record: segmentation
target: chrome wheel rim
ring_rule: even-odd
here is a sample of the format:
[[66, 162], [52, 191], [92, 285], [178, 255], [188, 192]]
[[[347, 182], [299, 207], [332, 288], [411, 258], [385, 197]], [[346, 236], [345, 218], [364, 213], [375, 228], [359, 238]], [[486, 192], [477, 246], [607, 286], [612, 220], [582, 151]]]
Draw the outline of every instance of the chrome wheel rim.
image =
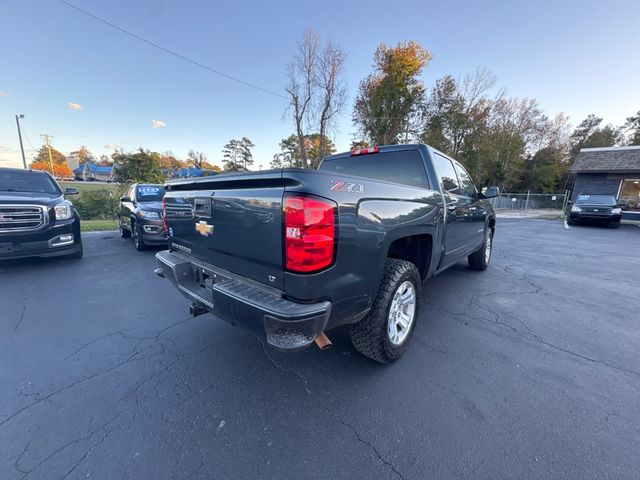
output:
[[485, 263], [487, 263], [488, 265], [491, 256], [492, 244], [492, 237], [490, 231], [488, 231], [487, 234], [485, 244], [485, 250], [484, 254], [485, 258]]
[[402, 344], [406, 340], [414, 322], [416, 307], [416, 291], [414, 285], [409, 281], [404, 281], [398, 288], [395, 293], [390, 306], [388, 320], [388, 327], [387, 331], [389, 340], [392, 344], [397, 346]]

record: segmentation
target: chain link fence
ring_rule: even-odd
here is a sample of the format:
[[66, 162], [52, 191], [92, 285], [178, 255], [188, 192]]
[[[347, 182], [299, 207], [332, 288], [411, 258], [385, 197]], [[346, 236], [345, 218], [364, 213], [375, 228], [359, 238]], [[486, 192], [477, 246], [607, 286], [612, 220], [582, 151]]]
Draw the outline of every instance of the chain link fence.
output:
[[560, 216], [565, 212], [567, 203], [569, 196], [569, 191], [562, 193], [543, 194], [525, 193], [503, 193], [496, 197], [488, 200], [497, 212], [504, 213], [515, 213], [535, 215], [548, 214], [554, 216]]

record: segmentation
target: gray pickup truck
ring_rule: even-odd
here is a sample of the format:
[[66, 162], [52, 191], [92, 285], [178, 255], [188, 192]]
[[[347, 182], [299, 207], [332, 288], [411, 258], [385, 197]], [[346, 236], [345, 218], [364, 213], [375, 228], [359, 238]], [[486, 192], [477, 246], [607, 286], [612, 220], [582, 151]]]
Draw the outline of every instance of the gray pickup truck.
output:
[[170, 249], [157, 253], [157, 274], [170, 280], [191, 302], [190, 310], [193, 316], [208, 312], [227, 322], [250, 329], [266, 339], [266, 343], [281, 350], [296, 350], [316, 343], [322, 347], [330, 343], [324, 332], [348, 323], [353, 344], [359, 352], [381, 363], [393, 362], [405, 352], [416, 325], [422, 282], [467, 257], [471, 269], [485, 270], [490, 262], [496, 215], [486, 198], [497, 195], [496, 187], [488, 187], [478, 192], [466, 170], [457, 162], [431, 147], [422, 144], [373, 147], [326, 157], [317, 170], [287, 169], [222, 175], [167, 182], [163, 205], [163, 215]]

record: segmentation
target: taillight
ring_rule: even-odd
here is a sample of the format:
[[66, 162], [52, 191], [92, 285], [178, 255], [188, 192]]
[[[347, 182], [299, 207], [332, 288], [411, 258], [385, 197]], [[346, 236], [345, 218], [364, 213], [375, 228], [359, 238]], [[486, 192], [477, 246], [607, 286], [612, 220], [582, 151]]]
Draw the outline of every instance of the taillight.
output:
[[364, 154], [379, 153], [379, 147], [371, 147], [367, 148], [357, 149], [351, 151], [351, 156], [364, 155]]
[[335, 222], [334, 217], [336, 205], [332, 201], [302, 196], [285, 196], [284, 204], [285, 226], [285, 240], [286, 270], [301, 272], [310, 272], [319, 270], [333, 263], [335, 232]]
[[162, 202], [162, 221], [164, 230], [167, 235], [168, 235], [169, 230], [168, 229], [166, 211], [166, 202], [165, 197], [163, 197]]

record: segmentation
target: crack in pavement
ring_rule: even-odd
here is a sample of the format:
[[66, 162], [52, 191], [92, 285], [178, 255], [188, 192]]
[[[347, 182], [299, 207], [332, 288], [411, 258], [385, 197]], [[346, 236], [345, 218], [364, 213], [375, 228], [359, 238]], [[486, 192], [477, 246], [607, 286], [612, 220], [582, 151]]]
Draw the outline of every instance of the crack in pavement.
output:
[[[467, 305], [462, 313], [454, 312], [439, 306], [432, 307], [451, 315], [481, 321], [487, 321], [491, 323], [507, 329], [517, 334], [534, 340], [549, 347], [575, 357], [586, 361], [604, 366], [640, 377], [640, 372], [613, 364], [575, 352], [546, 340], [539, 335], [532, 332], [530, 328], [521, 320], [509, 315], [509, 317], [519, 322], [524, 326], [524, 331], [500, 320], [501, 315], [489, 307], [480, 305], [475, 301], [480, 295], [472, 294]], [[493, 319], [488, 319], [484, 317], [470, 315], [470, 311], [473, 305], [480, 309], [486, 311], [494, 317]]]
[[104, 442], [104, 441], [109, 435], [106, 429], [107, 426], [112, 423], [125, 413], [131, 409], [131, 407], [122, 410], [100, 426], [81, 437], [72, 440], [66, 443], [52, 452], [44, 458], [39, 461], [31, 468], [25, 472], [21, 479], [24, 480], [36, 470], [52, 458], [72, 445], [77, 444], [83, 441], [90, 440], [95, 435], [102, 430], [104, 430], [104, 434], [100, 441], [87, 450], [83, 455], [65, 475], [60, 478], [65, 478], [88, 456], [90, 452], [94, 450], [96, 446]]
[[[159, 340], [166, 338], [159, 336], [163, 333], [179, 325], [193, 317], [189, 317], [178, 322], [149, 337], [139, 337], [129, 336], [122, 334], [123, 338], [137, 340], [137, 342], [132, 351], [132, 353], [126, 360], [118, 362], [117, 364], [105, 369], [97, 371], [96, 373], [81, 378], [69, 384], [54, 390], [9, 415], [0, 422], [0, 427], [27, 410], [61, 393], [93, 379], [99, 376], [113, 371], [125, 365], [134, 360], [145, 360], [165, 353], [164, 346]], [[136, 358], [143, 352], [154, 347], [152, 345], [139, 352], [138, 349], [142, 342], [146, 340], [154, 340], [161, 346], [162, 350], [160, 353], [154, 354], [147, 357]], [[101, 340], [97, 338], [84, 345], [87, 346]], [[107, 335], [114, 335], [113, 331], [112, 333]], [[78, 350], [82, 350], [83, 346]]]
[[266, 357], [276, 368], [284, 372], [292, 373], [304, 381], [305, 390], [307, 394], [311, 395], [316, 401], [320, 403], [328, 414], [339, 422], [353, 432], [359, 442], [368, 447], [384, 465], [388, 466], [400, 479], [404, 480], [404, 477], [394, 464], [385, 459], [378, 449], [361, 435], [356, 428], [347, 422], [333, 411], [320, 397], [312, 392], [309, 388], [308, 381], [306, 377], [297, 371], [289, 367], [283, 367], [271, 357], [267, 351], [265, 344], [261, 338], [257, 337], [258, 342], [259, 342]]
[[32, 280], [29, 280], [26, 285], [24, 290], [23, 297], [23, 305], [21, 313], [14, 327], [14, 333], [17, 332], [23, 321], [27, 310], [27, 305], [29, 298], [29, 289], [32, 285]]

